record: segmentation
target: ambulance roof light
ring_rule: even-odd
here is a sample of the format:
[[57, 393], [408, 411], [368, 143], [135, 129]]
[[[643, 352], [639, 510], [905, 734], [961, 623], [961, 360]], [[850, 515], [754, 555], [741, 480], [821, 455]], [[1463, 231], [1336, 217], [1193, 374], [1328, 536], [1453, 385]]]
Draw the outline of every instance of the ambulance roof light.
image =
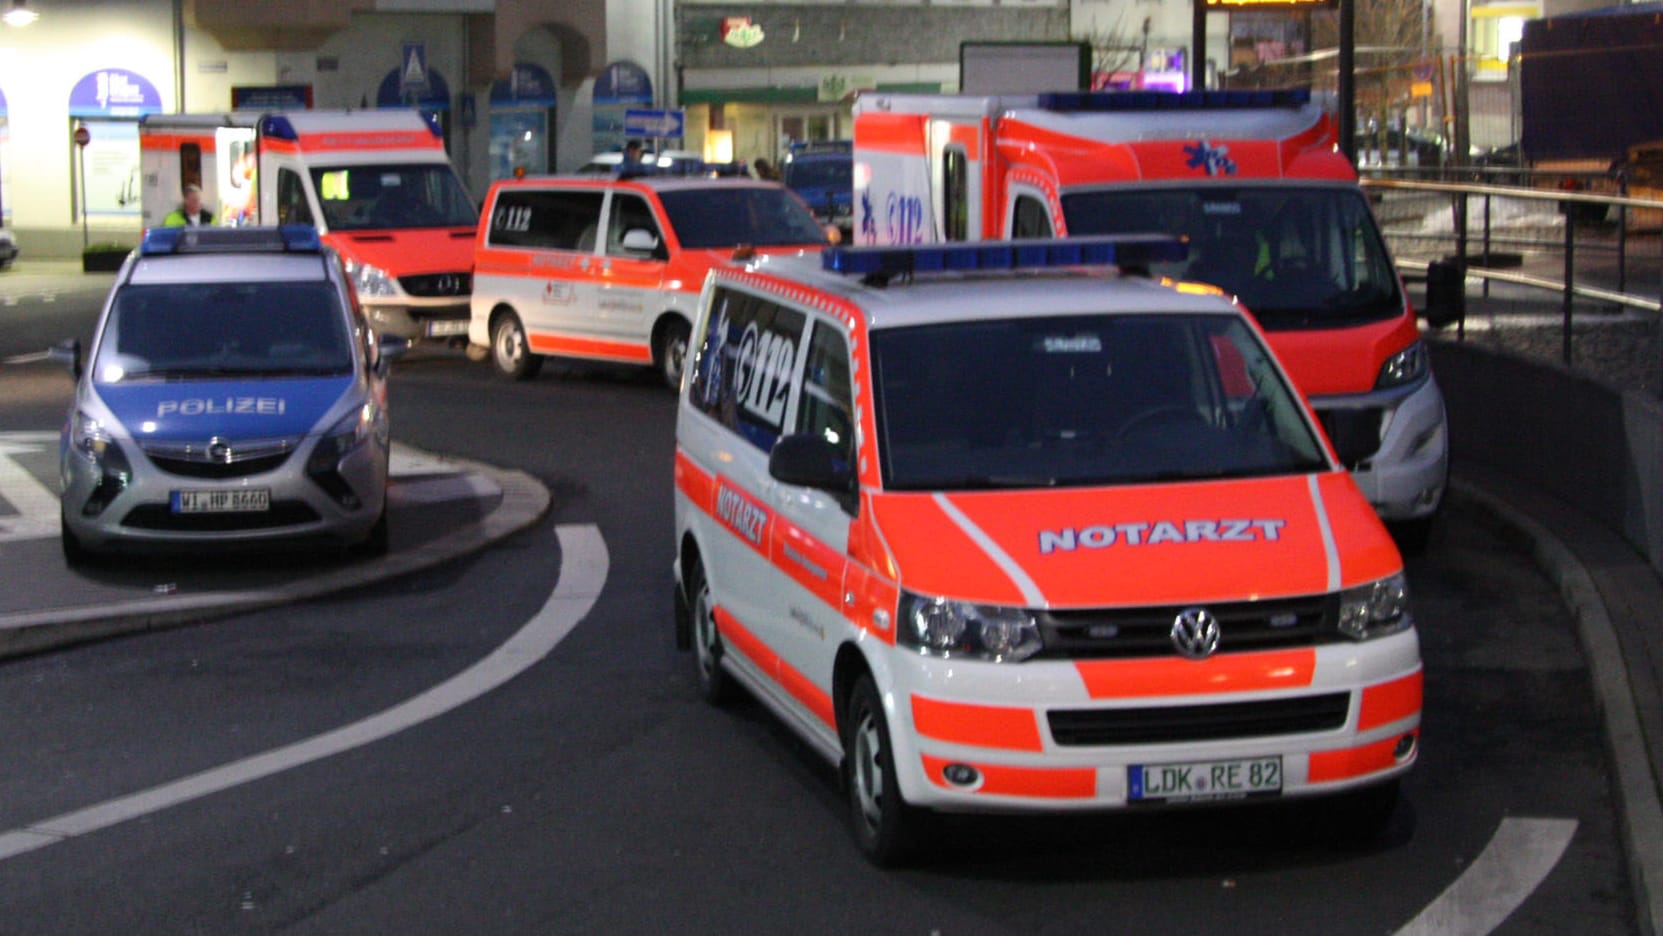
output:
[[147, 230], [140, 246], [140, 255], [149, 256], [179, 254], [227, 252], [277, 252], [316, 253], [322, 251], [322, 242], [314, 226], [297, 224], [278, 227], [231, 228], [227, 227], [164, 227]]
[[821, 251], [822, 268], [831, 272], [862, 276], [875, 283], [887, 282], [888, 277], [921, 273], [1017, 270], [1104, 265], [1141, 268], [1157, 262], [1180, 262], [1188, 256], [1188, 241], [1183, 238], [1157, 234], [1139, 234], [1053, 239], [1034, 239], [911, 246], [833, 247]]
[[279, 115], [268, 115], [261, 121], [261, 134], [267, 138], [291, 141], [298, 141], [299, 135], [287, 117]]
[[1239, 109], [1302, 106], [1310, 102], [1309, 89], [1267, 89], [1261, 90], [1209, 91], [1179, 93], [1150, 91], [1108, 92], [1057, 92], [1038, 95], [1040, 108], [1056, 111], [1100, 111], [1107, 112], [1148, 111], [1176, 111], [1214, 109]]

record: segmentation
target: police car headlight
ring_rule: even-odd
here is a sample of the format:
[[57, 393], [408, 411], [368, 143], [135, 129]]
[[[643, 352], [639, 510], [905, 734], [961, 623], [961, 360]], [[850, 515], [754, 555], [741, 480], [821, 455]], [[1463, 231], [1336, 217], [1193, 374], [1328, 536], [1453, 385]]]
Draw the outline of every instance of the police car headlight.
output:
[[74, 448], [95, 462], [114, 444], [113, 438], [98, 420], [77, 409], [71, 422], [71, 443]]
[[360, 298], [392, 297], [398, 294], [395, 282], [384, 270], [372, 265], [353, 260], [346, 260], [344, 266]]
[[897, 642], [940, 657], [970, 657], [999, 662], [1017, 662], [1031, 657], [1044, 647], [1039, 628], [1033, 615], [1022, 609], [981, 605], [904, 593], [900, 605], [901, 624], [897, 631]]
[[1366, 640], [1401, 632], [1412, 626], [1412, 617], [1409, 611], [1407, 583], [1401, 572], [1380, 580], [1342, 592], [1339, 628], [1343, 634], [1355, 640]]
[[1384, 362], [1377, 378], [1376, 389], [1386, 389], [1411, 383], [1423, 377], [1430, 369], [1429, 357], [1425, 345], [1417, 340], [1402, 350], [1391, 356]]

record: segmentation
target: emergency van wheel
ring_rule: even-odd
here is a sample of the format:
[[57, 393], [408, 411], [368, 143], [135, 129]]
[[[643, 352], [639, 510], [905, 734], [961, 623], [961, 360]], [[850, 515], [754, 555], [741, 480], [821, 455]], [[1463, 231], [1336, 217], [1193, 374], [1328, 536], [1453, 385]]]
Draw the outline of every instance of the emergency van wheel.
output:
[[691, 571], [689, 590], [692, 596], [691, 607], [693, 639], [700, 694], [709, 704], [721, 706], [734, 696], [732, 678], [722, 669], [720, 661], [724, 650], [714, 616], [714, 604], [709, 586], [701, 568], [695, 565]]
[[894, 766], [889, 730], [880, 699], [871, 677], [863, 673], [851, 690], [841, 722], [844, 751], [844, 783], [849, 797], [854, 835], [859, 848], [868, 859], [880, 867], [894, 866], [910, 857], [921, 813], [906, 803], [901, 794]]
[[672, 390], [680, 390], [690, 339], [691, 329], [681, 318], [672, 318], [661, 328], [654, 350], [654, 358], [661, 377]]
[[499, 375], [512, 380], [527, 380], [535, 376], [541, 369], [543, 358], [529, 350], [524, 328], [517, 316], [511, 312], [505, 312], [492, 323], [492, 362]]

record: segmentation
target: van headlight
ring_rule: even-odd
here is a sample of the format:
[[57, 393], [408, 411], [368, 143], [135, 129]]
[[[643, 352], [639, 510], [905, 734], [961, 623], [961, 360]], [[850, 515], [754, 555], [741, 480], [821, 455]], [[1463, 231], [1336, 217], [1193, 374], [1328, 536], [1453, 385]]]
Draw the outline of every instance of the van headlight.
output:
[[1391, 356], [1382, 364], [1375, 387], [1378, 391], [1412, 383], [1422, 378], [1430, 369], [1429, 357], [1424, 343], [1418, 340]]
[[351, 280], [360, 298], [392, 297], [398, 294], [395, 282], [385, 271], [373, 265], [349, 259], [344, 261], [344, 268]]
[[1017, 662], [1030, 658], [1044, 648], [1036, 617], [1024, 609], [982, 605], [918, 595], [903, 591], [899, 606], [900, 623], [897, 629], [897, 643], [940, 657], [967, 657], [997, 662]]
[[1397, 633], [1409, 629], [1413, 623], [1408, 604], [1408, 590], [1404, 576], [1401, 572], [1366, 585], [1344, 590], [1341, 594], [1339, 629], [1345, 636], [1361, 641]]

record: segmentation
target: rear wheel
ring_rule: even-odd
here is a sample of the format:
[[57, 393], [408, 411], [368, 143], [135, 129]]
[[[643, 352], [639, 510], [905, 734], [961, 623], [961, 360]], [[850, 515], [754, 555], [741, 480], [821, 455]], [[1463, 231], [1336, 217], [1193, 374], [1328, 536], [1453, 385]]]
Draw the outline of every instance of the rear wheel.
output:
[[682, 319], [676, 317], [670, 319], [660, 331], [654, 349], [654, 358], [661, 378], [672, 390], [680, 390], [691, 334], [690, 326]]
[[862, 674], [850, 692], [841, 725], [843, 733], [845, 785], [849, 798], [854, 836], [861, 851], [874, 864], [884, 867], [896, 865], [911, 856], [921, 818], [920, 812], [906, 803], [901, 793], [895, 769], [889, 731], [880, 698], [870, 675]]
[[508, 379], [519, 381], [533, 378], [541, 368], [543, 358], [529, 350], [525, 331], [517, 315], [511, 312], [503, 312], [493, 324], [491, 361], [498, 374]]

